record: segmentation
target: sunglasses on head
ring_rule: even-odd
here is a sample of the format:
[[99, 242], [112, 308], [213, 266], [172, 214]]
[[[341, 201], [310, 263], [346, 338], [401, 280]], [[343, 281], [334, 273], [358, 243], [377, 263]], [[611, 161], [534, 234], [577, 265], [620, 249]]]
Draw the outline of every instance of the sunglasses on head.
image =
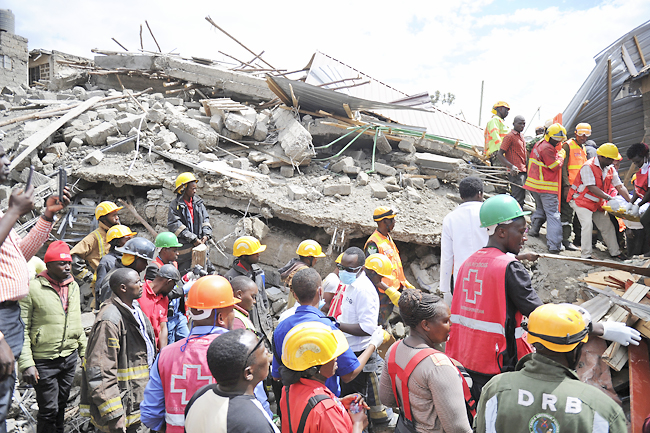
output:
[[248, 362], [252, 354], [260, 347], [262, 343], [268, 343], [268, 339], [264, 333], [260, 333], [256, 331], [253, 331], [258, 338], [258, 341], [254, 347], [248, 354], [245, 360], [244, 365], [244, 370], [249, 366]]
[[363, 266], [359, 266], [354, 268], [349, 267], [345, 267], [342, 265], [337, 263], [336, 265], [339, 270], [346, 271], [352, 273], [357, 273], [362, 267]]

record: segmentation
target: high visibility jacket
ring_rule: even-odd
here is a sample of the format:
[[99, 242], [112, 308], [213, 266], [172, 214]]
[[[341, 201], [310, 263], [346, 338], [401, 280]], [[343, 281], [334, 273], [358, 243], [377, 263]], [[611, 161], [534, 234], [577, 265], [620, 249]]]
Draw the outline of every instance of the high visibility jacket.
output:
[[[394, 277], [393, 280], [384, 280], [388, 286], [399, 290], [401, 286], [408, 288], [414, 288], [414, 286], [406, 280], [403, 270], [401, 259], [397, 248], [390, 235], [386, 236], [382, 235], [378, 230], [376, 230], [368, 239], [364, 247], [365, 250], [369, 243], [373, 242], [377, 245], [378, 253], [383, 254], [389, 258], [393, 266], [392, 276]], [[379, 289], [378, 290], [383, 293], [383, 290]]]
[[551, 193], [558, 194], [561, 181], [561, 169], [564, 159], [564, 150], [558, 152], [556, 148], [545, 140], [542, 140], [535, 144], [530, 154], [528, 169], [528, 176], [525, 183], [524, 188], [528, 190], [540, 193]]
[[[469, 370], [488, 375], [495, 375], [514, 367], [516, 360], [533, 351], [526, 341], [526, 333], [521, 327], [522, 314], [517, 312], [515, 318], [515, 328], [514, 335], [506, 335], [506, 323], [507, 309], [506, 305], [505, 276], [507, 267], [515, 258], [502, 252], [496, 248], [483, 248], [472, 255], [464, 262], [459, 271], [451, 309], [451, 320], [453, 324], [446, 347], [446, 355], [457, 360]], [[511, 346], [516, 341], [515, 347]]]
[[648, 190], [648, 175], [650, 172], [650, 170], [643, 174], [640, 169], [636, 174], [636, 177], [634, 181], [634, 185], [635, 191], [640, 198], [644, 197]]
[[509, 133], [509, 128], [505, 125], [504, 120], [495, 114], [488, 122], [484, 131], [485, 147], [485, 152], [488, 157], [499, 150], [503, 139]]
[[[196, 391], [205, 385], [211, 384], [215, 381], [208, 367], [206, 354], [210, 343], [220, 334], [211, 334], [202, 336], [185, 339], [164, 348], [159, 355], [158, 366], [165, 399], [165, 411], [166, 433], [184, 433], [184, 412], [187, 404]], [[181, 352], [180, 348], [186, 343], [185, 350]]]
[[[604, 200], [594, 195], [582, 182], [581, 177], [581, 173], [579, 173], [571, 187], [570, 192], [567, 197], [567, 201], [574, 200], [577, 206], [588, 209], [593, 212], [597, 211], [602, 207]], [[596, 185], [601, 191], [606, 192], [610, 191], [613, 178], [614, 170], [610, 168], [604, 180], [602, 177], [602, 168], [595, 164], [595, 157], [586, 162], [586, 165], [590, 167], [595, 179]]]
[[581, 168], [586, 163], [587, 159], [586, 151], [583, 146], [579, 145], [573, 137], [567, 143], [569, 147], [569, 153], [566, 157], [565, 165], [567, 163], [568, 174], [568, 179], [572, 185]]
[[234, 316], [242, 322], [246, 329], [250, 330], [255, 331], [255, 328], [252, 322], [247, 315], [246, 315], [239, 310], [237, 305], [235, 305], [234, 312]]

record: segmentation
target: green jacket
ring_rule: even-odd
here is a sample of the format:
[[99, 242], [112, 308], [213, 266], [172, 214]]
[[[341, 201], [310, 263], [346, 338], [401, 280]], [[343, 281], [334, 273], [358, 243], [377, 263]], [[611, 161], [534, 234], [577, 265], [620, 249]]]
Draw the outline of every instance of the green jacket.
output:
[[593, 385], [582, 383], [575, 372], [544, 356], [534, 353], [523, 356], [517, 364], [515, 372], [503, 373], [492, 378], [483, 388], [474, 423], [474, 432], [497, 431], [501, 433], [529, 431], [545, 431], [583, 433], [598, 431], [608, 431], [612, 433], [627, 433], [626, 418], [621, 408], [608, 396]]
[[58, 357], [67, 357], [77, 349], [80, 357], [84, 357], [87, 339], [81, 323], [80, 291], [77, 283], [73, 280], [68, 287], [68, 309], [64, 311], [60, 297], [46, 277], [36, 276], [30, 283], [28, 295], [20, 300], [21, 316], [25, 325], [23, 350], [18, 360], [18, 367], [21, 372], [34, 365], [34, 359], [54, 359]]

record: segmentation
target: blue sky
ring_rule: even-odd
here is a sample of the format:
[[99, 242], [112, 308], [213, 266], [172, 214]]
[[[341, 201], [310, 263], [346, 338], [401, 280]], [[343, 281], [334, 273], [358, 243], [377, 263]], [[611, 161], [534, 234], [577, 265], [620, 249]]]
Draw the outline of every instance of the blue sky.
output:
[[[245, 2], [186, 1], [90, 0], [44, 1], [5, 0], [2, 7], [12, 9], [16, 17], [17, 33], [29, 39], [29, 48], [53, 49], [90, 57], [92, 48], [121, 50], [110, 38], [115, 38], [131, 50], [139, 49], [139, 25], [148, 20], [163, 51], [221, 60], [220, 50], [246, 61], [253, 57], [204, 20], [208, 14], [220, 25], [256, 52], [265, 51], [264, 58], [277, 67], [293, 71], [305, 65], [315, 50], [319, 50], [352, 66], [375, 78], [409, 94], [437, 90], [456, 94], [456, 102], [448, 109], [455, 114], [462, 113], [469, 122], [478, 123], [481, 80], [485, 81], [482, 127], [489, 118], [491, 104], [499, 100], [509, 101], [512, 115], [522, 114], [529, 119], [540, 106], [540, 114], [529, 120], [533, 127], [563, 110], [594, 66], [593, 57], [611, 43], [650, 17], [650, 2], [646, 0], [569, 1], [457, 0], [351, 2], [338, 0], [322, 3], [287, 0], [280, 2], [249, 0]], [[144, 27], [145, 50], [157, 49]]]

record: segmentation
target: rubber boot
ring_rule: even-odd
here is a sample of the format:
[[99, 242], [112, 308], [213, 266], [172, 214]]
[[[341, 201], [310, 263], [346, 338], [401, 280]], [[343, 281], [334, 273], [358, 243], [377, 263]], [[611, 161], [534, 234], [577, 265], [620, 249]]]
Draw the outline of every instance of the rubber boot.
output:
[[531, 227], [528, 232], [528, 236], [537, 237], [539, 236], [539, 232], [544, 222], [542, 219], [536, 219], [532, 221], [531, 226]]

